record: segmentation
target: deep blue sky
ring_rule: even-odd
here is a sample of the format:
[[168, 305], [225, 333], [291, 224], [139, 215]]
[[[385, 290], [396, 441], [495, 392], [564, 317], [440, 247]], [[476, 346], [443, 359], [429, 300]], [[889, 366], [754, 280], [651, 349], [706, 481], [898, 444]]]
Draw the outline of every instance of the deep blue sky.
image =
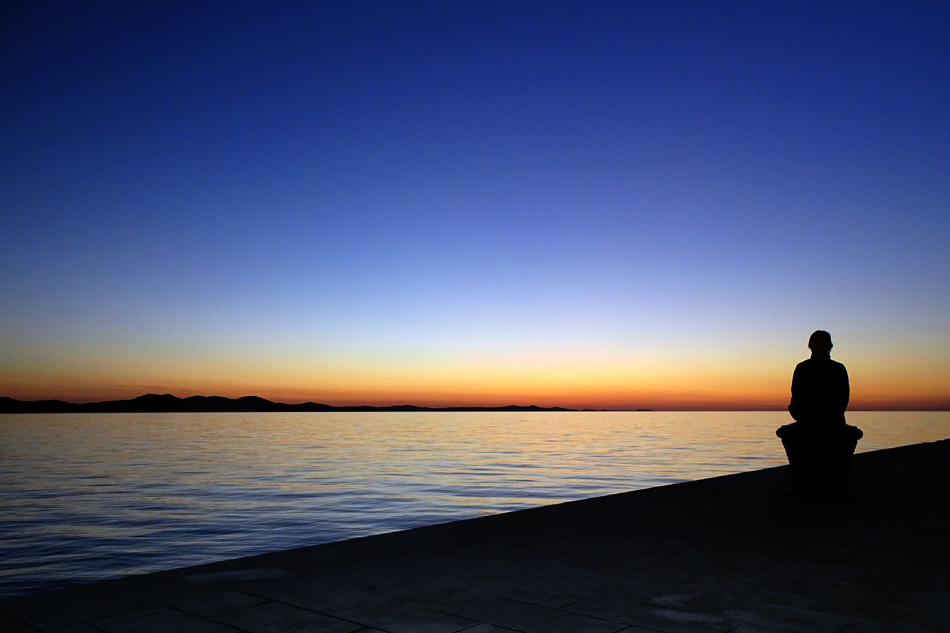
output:
[[866, 401], [950, 403], [950, 7], [946, 2], [884, 3], [468, 2], [164, 3], [52, 3], [21, 3], [3, 10], [0, 118], [0, 391], [13, 396], [94, 399], [158, 390], [330, 401], [510, 401], [642, 406], [771, 404], [786, 397], [788, 376], [812, 329], [830, 329]]

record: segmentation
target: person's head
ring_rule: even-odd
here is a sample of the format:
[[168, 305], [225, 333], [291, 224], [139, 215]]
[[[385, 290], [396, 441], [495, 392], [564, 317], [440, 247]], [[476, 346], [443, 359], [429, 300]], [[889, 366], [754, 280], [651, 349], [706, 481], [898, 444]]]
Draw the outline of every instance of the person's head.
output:
[[833, 346], [831, 336], [827, 331], [821, 330], [817, 330], [811, 334], [808, 343], [808, 347], [811, 349], [812, 353], [820, 355], [829, 354]]

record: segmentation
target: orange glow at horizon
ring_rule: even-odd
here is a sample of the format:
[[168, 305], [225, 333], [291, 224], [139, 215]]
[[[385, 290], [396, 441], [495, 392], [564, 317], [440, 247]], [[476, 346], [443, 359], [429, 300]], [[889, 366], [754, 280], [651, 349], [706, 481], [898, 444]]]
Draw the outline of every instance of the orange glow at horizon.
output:
[[[254, 395], [278, 402], [295, 403], [310, 401], [339, 406], [351, 405], [486, 406], [529, 405], [600, 409], [709, 410], [783, 410], [788, 404], [792, 365], [783, 368], [753, 365], [742, 371], [728, 371], [698, 364], [689, 367], [653, 366], [648, 369], [612, 366], [602, 368], [584, 367], [553, 369], [522, 365], [500, 370], [484, 366], [479, 368], [407, 367], [401, 375], [386, 368], [309, 372], [304, 369], [254, 372], [232, 368], [168, 372], [167, 367], [132, 378], [135, 373], [105, 372], [88, 375], [68, 371], [25, 374], [0, 374], [0, 394], [23, 400], [58, 399], [76, 403], [131, 398], [148, 393], [171, 393], [177, 396], [208, 395], [235, 397]], [[921, 376], [860, 369], [851, 371], [852, 395], [849, 410], [931, 410], [950, 409], [950, 380], [932, 370]]]

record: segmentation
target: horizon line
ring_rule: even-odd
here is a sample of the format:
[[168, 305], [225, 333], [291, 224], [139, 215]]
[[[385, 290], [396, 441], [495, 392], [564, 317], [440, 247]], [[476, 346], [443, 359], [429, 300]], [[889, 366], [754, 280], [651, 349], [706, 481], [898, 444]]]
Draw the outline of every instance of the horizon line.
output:
[[[173, 409], [162, 411], [163, 407], [156, 407], [160, 398], [165, 404], [203, 401], [211, 400], [218, 404], [247, 405], [252, 401], [260, 407], [269, 405], [291, 411], [302, 408], [316, 408], [313, 412], [403, 411], [436, 412], [524, 411], [565, 412], [725, 412], [786, 411], [785, 407], [698, 408], [608, 407], [574, 407], [507, 404], [494, 406], [457, 404], [432, 406], [407, 403], [391, 404], [348, 404], [332, 405], [313, 401], [289, 402], [274, 401], [257, 395], [247, 395], [238, 397], [195, 395], [181, 397], [170, 394], [147, 393], [128, 399], [72, 402], [60, 399], [50, 398], [35, 400], [22, 400], [6, 396], [0, 396], [0, 413], [52, 413], [87, 412], [91, 413], [124, 412], [272, 412], [258, 408], [238, 408], [234, 406], [223, 409], [205, 408], [193, 411]], [[899, 407], [869, 408], [862, 406], [848, 411], [912, 412], [941, 412], [950, 411], [950, 406], [918, 408]], [[151, 398], [150, 407], [123, 411], [121, 405], [144, 405], [143, 399]], [[105, 406], [105, 410], [93, 410]]]

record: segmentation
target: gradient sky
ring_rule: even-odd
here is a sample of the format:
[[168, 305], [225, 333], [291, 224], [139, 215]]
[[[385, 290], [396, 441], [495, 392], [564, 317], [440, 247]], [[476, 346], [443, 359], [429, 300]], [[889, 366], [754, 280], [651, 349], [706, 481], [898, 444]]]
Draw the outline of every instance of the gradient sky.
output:
[[851, 375], [853, 408], [948, 408], [950, 400], [950, 8], [946, 2], [299, 2], [5, 3], [0, 22], [0, 395], [82, 401], [132, 397], [148, 392], [240, 396], [340, 404], [515, 404], [672, 409], [782, 408], [787, 405], [791, 373], [813, 329], [828, 329]]

